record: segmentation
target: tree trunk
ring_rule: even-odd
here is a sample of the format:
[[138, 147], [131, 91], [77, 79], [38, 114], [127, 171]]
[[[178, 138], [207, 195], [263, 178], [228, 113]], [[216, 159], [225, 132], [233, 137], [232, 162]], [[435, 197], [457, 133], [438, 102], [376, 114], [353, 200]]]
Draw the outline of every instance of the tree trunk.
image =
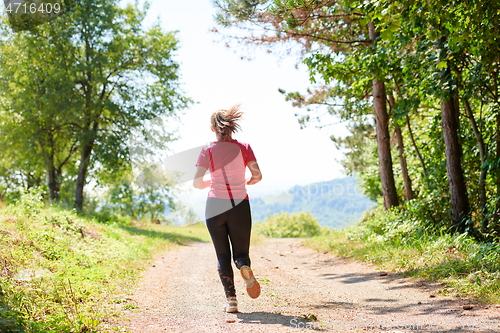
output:
[[443, 86], [447, 86], [441, 101], [441, 123], [445, 145], [446, 165], [450, 196], [451, 224], [452, 231], [462, 233], [474, 230], [467, 230], [470, 225], [470, 209], [466, 184], [465, 183], [463, 170], [461, 165], [462, 151], [458, 133], [460, 124], [459, 117], [460, 113], [458, 95], [456, 88], [457, 85], [451, 71], [454, 65], [449, 59], [448, 50], [445, 45], [446, 40], [446, 34], [444, 34], [435, 44], [435, 48], [439, 49], [440, 55], [438, 61], [444, 60], [447, 64], [446, 69], [441, 71], [440, 76]]
[[59, 199], [59, 191], [60, 187], [58, 182], [58, 178], [57, 174], [56, 169], [53, 163], [53, 156], [51, 156], [52, 158], [47, 161], [46, 170], [47, 168], [47, 184], [49, 189], [50, 195], [50, 199], [53, 203]]
[[75, 207], [79, 213], [83, 210], [84, 193], [84, 188], [86, 180], [86, 175], [90, 162], [90, 158], [93, 148], [93, 143], [87, 143], [83, 145], [80, 157], [80, 161], [78, 173], [76, 186], [75, 201]]
[[77, 179], [75, 197], [75, 207], [79, 213], [83, 210], [84, 194], [84, 188], [86, 181], [86, 175], [90, 164], [90, 160], [93, 149], [94, 142], [98, 127], [97, 123], [94, 123], [91, 130], [89, 125], [87, 132], [92, 138], [82, 144], [82, 148], [80, 156], [80, 161]]
[[[411, 186], [411, 181], [410, 176], [408, 173], [408, 166], [406, 162], [405, 150], [403, 140], [403, 135], [401, 132], [401, 128], [395, 121], [394, 126], [394, 133], [396, 136], [396, 142], [398, 146], [399, 163], [401, 166], [401, 174], [403, 177], [403, 182], [405, 187], [405, 191], [406, 201], [411, 201], [414, 197], [413, 189]], [[393, 110], [396, 105], [393, 94], [389, 94], [389, 104]]]
[[407, 201], [414, 199], [414, 192], [413, 192], [411, 180], [409, 176], [407, 164], [404, 150], [404, 146], [402, 134], [401, 129], [399, 125], [395, 124], [395, 130], [396, 140], [398, 147], [399, 158], [401, 166], [402, 174], [406, 195]]
[[408, 129], [408, 131], [411, 141], [422, 167], [423, 175], [426, 182], [427, 184], [428, 182], [428, 176], [426, 167], [425, 162], [416, 143], [411, 126], [410, 118], [406, 115], [406, 121]]
[[481, 167], [478, 187], [479, 187], [480, 210], [481, 218], [481, 228], [483, 232], [486, 232], [488, 227], [487, 209], [486, 194], [486, 185], [487, 169], [485, 165], [486, 161], [487, 149], [484, 143], [483, 136], [478, 127], [468, 99], [464, 97], [464, 104], [471, 126], [476, 137], [477, 142], [480, 155], [480, 163]]
[[[397, 145], [398, 151], [398, 155], [401, 167], [401, 171], [403, 179], [405, 191], [405, 195], [408, 202], [414, 198], [414, 195], [411, 182], [408, 171], [407, 163], [405, 155], [402, 133], [400, 126], [395, 122], [394, 127], [395, 125], [395, 134]], [[395, 105], [395, 100], [393, 94], [388, 94], [391, 109], [394, 109]]]
[[43, 182], [43, 181], [40, 176], [36, 174], [36, 171], [32, 170], [34, 171], [27, 171], [26, 174], [26, 183], [27, 189], [35, 188], [40, 187]]
[[59, 199], [59, 193], [60, 185], [58, 181], [58, 177], [57, 170], [55, 166], [54, 155], [53, 141], [50, 137], [47, 139], [43, 139], [38, 141], [42, 154], [45, 164], [45, 168], [47, 173], [47, 177], [46, 179], [49, 192], [50, 201], [54, 202]]
[[[376, 78], [373, 81], [373, 97], [376, 128], [380, 174], [385, 208], [388, 209], [399, 204], [394, 178], [392, 163], [392, 158], [390, 144], [390, 136], [388, 126], [389, 117], [387, 112], [385, 82]], [[374, 43], [379, 34], [375, 30], [373, 22], [368, 23], [370, 38]]]
[[465, 233], [468, 225], [467, 221], [470, 213], [467, 189], [465, 184], [463, 170], [461, 164], [462, 148], [459, 142], [458, 134], [459, 124], [459, 110], [458, 101], [455, 96], [451, 95], [441, 102], [442, 121], [442, 126], [446, 151], [445, 149], [447, 171], [450, 195], [452, 226], [453, 231], [461, 233]]

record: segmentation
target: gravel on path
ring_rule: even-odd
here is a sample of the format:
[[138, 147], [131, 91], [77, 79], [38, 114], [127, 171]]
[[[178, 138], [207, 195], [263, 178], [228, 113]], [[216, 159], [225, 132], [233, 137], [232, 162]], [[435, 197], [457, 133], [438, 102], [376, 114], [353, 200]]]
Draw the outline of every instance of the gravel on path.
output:
[[391, 332], [395, 333], [468, 332], [500, 332], [500, 310], [498, 306], [476, 304], [466, 299], [439, 295], [438, 290], [443, 286], [423, 281], [405, 278], [391, 272], [383, 272], [368, 264], [336, 257], [304, 247], [298, 239], [268, 239], [261, 245], [252, 247], [250, 253], [254, 272], [261, 284], [263, 294], [257, 299], [251, 299], [245, 292], [243, 281], [235, 267], [235, 280], [240, 313], [229, 314], [222, 311], [225, 302], [223, 289], [217, 273], [215, 254], [212, 243], [196, 243], [162, 254], [144, 273], [143, 278], [131, 297], [134, 309], [128, 310], [121, 324], [133, 333], [184, 332], [310, 332], [314, 331], [337, 332]]

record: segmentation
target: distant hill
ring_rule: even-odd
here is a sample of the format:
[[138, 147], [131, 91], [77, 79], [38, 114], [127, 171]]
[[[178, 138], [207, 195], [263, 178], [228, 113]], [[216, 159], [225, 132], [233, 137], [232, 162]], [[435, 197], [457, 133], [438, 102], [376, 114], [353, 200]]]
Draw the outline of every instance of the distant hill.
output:
[[252, 212], [252, 217], [255, 222], [264, 220], [266, 216], [281, 212], [296, 213], [303, 211], [310, 211], [318, 220], [322, 226], [335, 227], [341, 227], [351, 222], [358, 221], [361, 217], [363, 212], [374, 206], [374, 202], [364, 195], [357, 186], [357, 180], [353, 177], [346, 177], [324, 182], [315, 183], [303, 186], [295, 186], [287, 191], [277, 195], [259, 197], [250, 199]]

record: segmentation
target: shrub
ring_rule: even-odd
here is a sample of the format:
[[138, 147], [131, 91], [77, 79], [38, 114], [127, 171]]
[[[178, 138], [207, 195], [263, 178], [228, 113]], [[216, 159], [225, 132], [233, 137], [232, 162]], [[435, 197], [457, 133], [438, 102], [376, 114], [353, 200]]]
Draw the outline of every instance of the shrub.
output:
[[264, 235], [268, 237], [282, 238], [291, 237], [312, 237], [320, 234], [321, 228], [316, 218], [314, 218], [310, 212], [300, 212], [297, 214], [291, 214], [283, 212], [281, 213], [266, 217], [265, 221], [258, 223], [254, 226], [254, 230], [256, 233]]

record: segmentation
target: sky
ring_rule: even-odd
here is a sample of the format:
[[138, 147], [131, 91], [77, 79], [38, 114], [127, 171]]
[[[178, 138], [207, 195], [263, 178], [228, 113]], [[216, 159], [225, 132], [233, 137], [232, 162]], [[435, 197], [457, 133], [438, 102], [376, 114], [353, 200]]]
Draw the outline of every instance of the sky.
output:
[[[242, 131], [234, 134], [233, 138], [251, 144], [264, 177], [260, 183], [248, 187], [249, 196], [257, 196], [282, 192], [295, 185], [303, 185], [315, 182], [327, 181], [344, 176], [339, 162], [342, 158], [342, 154], [330, 139], [330, 134], [342, 135], [347, 133], [345, 126], [341, 124], [319, 129], [313, 125], [301, 130], [295, 113], [302, 113], [306, 111], [295, 108], [278, 91], [279, 87], [288, 91], [305, 91], [310, 85], [306, 69], [297, 57], [280, 58], [261, 49], [253, 53], [251, 61], [240, 59], [247, 54], [245, 49], [235, 44], [229, 48], [223, 43], [216, 41], [222, 38], [209, 30], [216, 26], [213, 16], [215, 11], [210, 0], [175, 1], [171, 0], [150, 0], [151, 5], [145, 21], [146, 28], [158, 19], [163, 29], [168, 31], [177, 30], [180, 43], [175, 58], [180, 65], [181, 80], [183, 92], [197, 103], [186, 109], [178, 124], [173, 125], [178, 129], [179, 140], [170, 145], [172, 153], [179, 153], [215, 140], [214, 134], [210, 129], [209, 119], [212, 112], [241, 103], [244, 117], [241, 123]], [[333, 116], [326, 116], [323, 123], [335, 123]], [[194, 190], [188, 195], [200, 197], [200, 190]]]

